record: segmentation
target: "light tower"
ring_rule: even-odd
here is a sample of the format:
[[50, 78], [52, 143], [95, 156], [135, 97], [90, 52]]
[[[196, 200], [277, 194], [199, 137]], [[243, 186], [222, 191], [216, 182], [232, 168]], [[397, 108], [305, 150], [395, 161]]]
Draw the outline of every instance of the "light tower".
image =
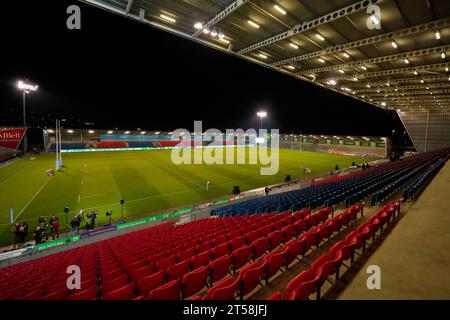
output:
[[[19, 80], [17, 84], [18, 89], [22, 91], [23, 99], [23, 125], [25, 129], [26, 127], [26, 94], [33, 92], [38, 90], [38, 85], [36, 85], [27, 80], [23, 81], [24, 80]], [[23, 148], [24, 150], [25, 155], [26, 154], [28, 146], [27, 136], [25, 131]]]
[[260, 117], [261, 125], [261, 130], [263, 127], [263, 118], [267, 117], [267, 112], [265, 111], [259, 111], [258, 113], [257, 111], [257, 116]]

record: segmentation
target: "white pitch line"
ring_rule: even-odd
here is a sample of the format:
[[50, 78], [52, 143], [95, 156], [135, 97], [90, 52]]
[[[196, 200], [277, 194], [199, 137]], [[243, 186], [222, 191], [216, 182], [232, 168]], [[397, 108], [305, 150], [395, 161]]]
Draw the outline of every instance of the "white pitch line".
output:
[[49, 181], [50, 181], [51, 177], [48, 177], [48, 178], [38, 191], [35, 194], [28, 202], [25, 206], [19, 213], [15, 218], [13, 222], [15, 222], [19, 217], [25, 210], [29, 205], [39, 194], [44, 188]]

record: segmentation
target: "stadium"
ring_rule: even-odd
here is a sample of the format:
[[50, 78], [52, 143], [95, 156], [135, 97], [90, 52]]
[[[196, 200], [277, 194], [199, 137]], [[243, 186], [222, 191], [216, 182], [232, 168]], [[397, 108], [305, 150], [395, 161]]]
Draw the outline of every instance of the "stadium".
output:
[[[25, 9], [29, 21], [4, 36], [11, 44], [5, 54], [0, 96], [0, 300], [119, 300], [166, 300], [197, 303], [207, 300], [238, 300], [242, 303], [282, 301], [293, 306], [300, 300], [450, 300], [448, 236], [450, 131], [450, 2], [445, 0], [314, 0], [223, 0], [219, 1], [85, 0], [74, 3], [11, 5], [11, 11]], [[56, 16], [44, 22], [33, 13], [45, 10]], [[28, 35], [22, 44], [16, 40]]]

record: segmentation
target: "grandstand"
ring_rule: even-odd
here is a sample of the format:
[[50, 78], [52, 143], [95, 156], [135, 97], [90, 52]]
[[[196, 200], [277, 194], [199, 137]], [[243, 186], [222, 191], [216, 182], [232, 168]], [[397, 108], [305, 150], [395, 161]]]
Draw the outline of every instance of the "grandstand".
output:
[[[300, 83], [305, 81], [385, 110], [395, 110], [415, 151], [406, 154], [393, 145], [393, 136], [361, 136], [342, 134], [287, 132], [259, 137], [264, 141], [252, 144], [247, 134], [242, 145], [238, 136], [225, 136], [219, 151], [244, 149], [246, 162], [230, 165], [201, 163], [176, 166], [170, 158], [173, 150], [184, 149], [187, 153], [209, 150], [211, 139], [201, 139], [209, 133], [195, 132], [184, 141], [173, 141], [171, 131], [100, 129], [42, 128], [44, 152], [24, 155], [15, 150], [0, 149], [0, 244], [6, 248], [0, 255], [0, 300], [96, 300], [208, 301], [212, 300], [285, 301], [343, 299], [450, 299], [448, 235], [450, 220], [446, 214], [450, 205], [448, 186], [450, 174], [450, 110], [449, 106], [450, 2], [443, 0], [379, 0], [305, 1], [226, 0], [222, 1], [81, 0], [87, 4], [171, 33], [292, 77]], [[24, 247], [5, 247], [12, 242], [11, 225], [27, 220], [34, 231], [41, 216], [55, 214], [61, 222], [61, 237], [41, 242], [32, 240], [30, 231]], [[263, 163], [249, 164], [250, 152], [275, 139], [280, 146], [267, 148], [280, 156], [280, 170], [270, 177], [259, 174]], [[99, 208], [100, 216], [92, 228], [69, 229], [70, 221], [81, 210], [91, 213]], [[68, 286], [68, 267], [80, 270], [79, 287]], [[370, 270], [381, 280], [369, 282]], [[55, 165], [55, 151], [57, 172], [50, 175], [47, 170]], [[383, 14], [379, 16], [374, 8], [379, 8]], [[354, 119], [365, 123], [372, 119]]]
[[[153, 132], [121, 130], [109, 130], [65, 129], [61, 134], [63, 152], [72, 152], [77, 150], [96, 149], [155, 149], [175, 146], [180, 143], [177, 141], [171, 141], [172, 132], [165, 132], [157, 131]], [[345, 155], [356, 155], [383, 158], [387, 157], [392, 149], [391, 140], [385, 137], [347, 136], [338, 136], [334, 135], [328, 136], [321, 135], [285, 134], [280, 134], [278, 137], [281, 148], [301, 151], [305, 151], [329, 153]], [[55, 130], [49, 128], [44, 130], [45, 142], [45, 149], [52, 152], [56, 151], [56, 145]], [[194, 137], [190, 144], [187, 142], [182, 142], [192, 146], [206, 146], [211, 142], [207, 141], [197, 141], [198, 137]], [[232, 137], [224, 136], [224, 144], [229, 145], [237, 145], [239, 136]]]

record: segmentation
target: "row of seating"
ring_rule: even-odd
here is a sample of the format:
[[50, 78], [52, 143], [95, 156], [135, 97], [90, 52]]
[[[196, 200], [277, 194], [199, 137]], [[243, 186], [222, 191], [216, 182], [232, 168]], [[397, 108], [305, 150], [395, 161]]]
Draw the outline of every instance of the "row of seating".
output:
[[[86, 143], [62, 143], [61, 146], [62, 150], [79, 149], [86, 149]], [[56, 152], [56, 144], [54, 143], [53, 142], [50, 146], [49, 151], [54, 152]]]
[[445, 164], [449, 157], [448, 155], [442, 158], [435, 164], [430, 166], [427, 171], [414, 180], [411, 185], [403, 190], [403, 197], [406, 201], [411, 198], [416, 197], [423, 189], [433, 178]]
[[[355, 263], [355, 255], [361, 256], [368, 246], [370, 246], [383, 231], [385, 226], [393, 222], [395, 218], [400, 212], [400, 206], [404, 199], [400, 199], [390, 203], [381, 209], [378, 213], [374, 215], [347, 235], [344, 240], [338, 242], [330, 248], [329, 252], [322, 255], [311, 264], [308, 270], [303, 271], [288, 283], [285, 288], [284, 293], [278, 292], [273, 293], [268, 299], [271, 300], [305, 300], [315, 293], [316, 299], [320, 299], [322, 286], [327, 281], [334, 285], [339, 281], [341, 267], [344, 266], [348, 269]], [[333, 280], [328, 279], [334, 274], [335, 276]]]
[[389, 184], [374, 193], [372, 196], [371, 204], [374, 205], [382, 201], [387, 198], [416, 176], [421, 174], [426, 171], [428, 167], [432, 166], [440, 162], [442, 154], [438, 154], [438, 155], [427, 161], [419, 165], [408, 172], [400, 172], [394, 176], [389, 180]]
[[[246, 234], [231, 236], [220, 236], [214, 240], [215, 246], [208, 250], [201, 252], [192, 249], [183, 251], [177, 254], [177, 260], [174, 256], [160, 260], [156, 259], [156, 273], [152, 273], [148, 266], [140, 269], [147, 273], [151, 273], [146, 277], [140, 279], [138, 285], [138, 296], [134, 299], [173, 300], [181, 298], [185, 299], [201, 290], [207, 285], [211, 286], [231, 272], [235, 274], [246, 264], [257, 259], [274, 250], [283, 242], [287, 241], [298, 232], [302, 232], [308, 225], [320, 221], [315, 217], [326, 218], [331, 213], [331, 209], [326, 209], [309, 216], [307, 210], [298, 213], [291, 217], [289, 212], [282, 214], [281, 218], [277, 215], [273, 217], [273, 222], [269, 226], [262, 225], [257, 229]], [[133, 297], [129, 290], [131, 285], [127, 284], [113, 292], [104, 294], [104, 299], [118, 298], [123, 299], [129, 299]], [[310, 217], [303, 225], [302, 229], [294, 229], [293, 220], [300, 221], [304, 218]]]
[[209, 289], [204, 297], [196, 296], [192, 300], [231, 300], [237, 297], [242, 299], [247, 295], [255, 292], [258, 287], [266, 288], [271, 280], [278, 276], [279, 272], [285, 272], [297, 260], [301, 260], [310, 253], [351, 225], [357, 220], [358, 213], [363, 213], [363, 206], [359, 204], [333, 217], [325, 220], [317, 224], [303, 233], [295, 235], [295, 232], [290, 239], [283, 243], [282, 247], [272, 251], [260, 261], [255, 261], [241, 269], [236, 278], [231, 276], [222, 281]]
[[[208, 267], [209, 286], [225, 276], [219, 269], [228, 263], [235, 272], [247, 262], [246, 255], [250, 252], [252, 260], [265, 254], [266, 249], [273, 250], [282, 242], [288, 241], [289, 237], [303, 231], [306, 226], [310, 227], [324, 219], [331, 213], [329, 208], [310, 215], [307, 209], [292, 214], [288, 212], [280, 214], [254, 215], [245, 217], [213, 218], [178, 226], [167, 224], [151, 228], [125, 236], [109, 239], [99, 243], [67, 251], [0, 270], [0, 299], [76, 299], [101, 298], [108, 299], [114, 296], [113, 292], [127, 280], [125, 291], [133, 287], [133, 292], [145, 297], [149, 297], [149, 287], [146, 281], [152, 282], [152, 277], [140, 284], [140, 280], [161, 271], [164, 273], [164, 283], [179, 279], [181, 284], [181, 275], [191, 272], [195, 275], [201, 272], [196, 269]], [[73, 264], [78, 265], [83, 273], [82, 290], [68, 292], [66, 285], [66, 267]], [[161, 273], [153, 276], [161, 280]], [[32, 264], [33, 273], [29, 273]]]
[[[157, 148], [164, 147], [185, 146], [206, 146], [211, 142], [195, 141], [182, 141], [160, 140], [150, 141], [118, 141], [107, 140], [99, 142], [94, 146], [98, 149], [113, 149], [136, 148]], [[79, 143], [62, 143], [61, 146], [63, 150], [76, 149], [85, 149], [89, 148], [90, 144], [81, 142]], [[52, 143], [48, 149], [49, 151], [54, 152], [56, 151], [56, 144]], [[232, 141], [225, 141], [224, 144], [232, 145], [235, 143]]]
[[387, 187], [391, 188], [392, 184], [398, 184], [398, 180], [402, 180], [406, 175], [410, 180], [413, 176], [410, 172], [419, 173], [424, 170], [427, 164], [437, 161], [438, 158], [448, 154], [448, 150], [437, 150], [439, 151], [430, 152], [407, 158], [401, 161], [397, 161], [373, 167], [366, 170], [362, 170], [345, 178], [327, 183], [312, 185], [306, 188], [266, 196], [241, 202], [213, 210], [213, 214], [220, 216], [228, 216], [278, 211], [279, 212], [290, 209], [294, 211], [304, 207], [315, 208], [321, 206], [331, 206], [345, 201], [346, 205], [349, 206]]

